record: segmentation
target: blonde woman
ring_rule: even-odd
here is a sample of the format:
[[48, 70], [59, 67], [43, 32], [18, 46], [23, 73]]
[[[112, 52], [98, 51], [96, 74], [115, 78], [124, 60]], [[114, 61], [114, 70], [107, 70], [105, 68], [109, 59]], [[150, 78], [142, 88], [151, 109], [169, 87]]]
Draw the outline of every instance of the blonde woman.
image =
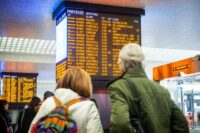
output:
[[[58, 82], [57, 86], [55, 90], [55, 97], [63, 104], [64, 104], [74, 99], [83, 97], [86, 98], [90, 98], [92, 94], [92, 86], [91, 79], [88, 73], [85, 71], [81, 69], [68, 69], [61, 79]], [[78, 133], [102, 133], [103, 131], [102, 126], [100, 120], [99, 114], [97, 110], [96, 106], [93, 101], [88, 100], [84, 100], [86, 101], [79, 102], [74, 104], [69, 107], [69, 109], [72, 113], [74, 119], [77, 125]], [[29, 133], [31, 132], [31, 129], [34, 124], [42, 117], [46, 115], [57, 106], [54, 100], [54, 97], [50, 97], [43, 102], [36, 116], [32, 122], [32, 124], [29, 130]]]

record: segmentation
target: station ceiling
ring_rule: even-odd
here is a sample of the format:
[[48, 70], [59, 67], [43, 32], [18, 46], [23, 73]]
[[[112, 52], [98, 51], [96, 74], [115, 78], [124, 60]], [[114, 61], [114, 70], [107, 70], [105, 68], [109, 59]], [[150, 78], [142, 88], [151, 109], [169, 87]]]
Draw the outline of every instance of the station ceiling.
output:
[[[200, 50], [198, 49], [200, 34], [200, 28], [199, 24], [200, 18], [200, 0], [190, 0], [192, 1], [184, 0], [73, 0], [71, 1], [87, 2], [99, 4], [103, 4], [119, 6], [125, 6], [139, 8], [144, 8], [146, 12], [145, 16], [142, 17], [142, 43], [144, 47], [159, 48], [173, 49], [196, 50]], [[51, 42], [47, 45], [55, 44], [56, 36], [56, 27], [55, 22], [52, 18], [52, 14], [54, 10], [62, 0], [0, 0], [0, 38], [6, 37], [15, 40], [12, 38], [19, 39], [32, 39], [38, 41], [35, 44], [39, 41], [44, 42], [44, 41]], [[49, 46], [49, 51], [45, 54], [52, 54], [55, 48]], [[43, 51], [35, 49], [35, 54], [37, 54], [36, 50], [37, 51]], [[11, 51], [4, 51], [5, 52], [13, 52]], [[0, 47], [0, 53], [2, 50]]]
[[[54, 10], [62, 0], [0, 0], [0, 36], [3, 37], [11, 37], [24, 38], [39, 39], [50, 40], [54, 40], [56, 39], [55, 22], [52, 18], [52, 14]], [[129, 6], [133, 7], [144, 8], [144, 1], [142, 0], [108, 0], [75, 0], [73, 1], [87, 2], [103, 4], [106, 4], [120, 6]]]
[[[52, 19], [52, 14], [55, 9], [63, 0], [0, 0], [0, 52], [7, 53], [17, 53], [21, 54], [22, 53], [26, 54], [55, 55], [56, 33], [56, 27], [55, 20]], [[140, 8], [144, 8], [144, 0], [108, 0], [72, 0], [74, 1], [95, 3], [98, 4], [102, 4], [118, 6], [122, 6]]]
[[0, 0], [0, 36], [5, 37], [29, 38], [34, 39], [36, 39], [55, 40], [55, 23], [52, 19], [52, 15], [53, 9], [56, 4], [59, 0]]
[[[142, 17], [142, 42], [147, 59], [155, 61], [166, 62], [174, 61], [193, 56], [199, 53], [200, 31], [200, 0], [124, 0], [75, 0], [73, 1], [87, 2], [120, 6], [124, 6], [140, 8], [144, 8], [146, 12], [145, 16]], [[55, 70], [55, 61], [56, 28], [55, 21], [51, 19], [53, 11], [62, 0], [0, 0], [0, 54], [1, 66], [4, 66], [6, 60], [22, 62], [35, 62], [38, 69], [34, 69], [34, 71], [42, 71], [45, 69], [51, 72]], [[47, 63], [54, 64], [44, 67], [39, 67], [43, 64], [37, 65], [38, 61], [40, 63]], [[4, 70], [5, 67], [1, 67], [0, 71]], [[52, 59], [47, 60], [46, 56]], [[55, 79], [54, 75], [51, 80]]]

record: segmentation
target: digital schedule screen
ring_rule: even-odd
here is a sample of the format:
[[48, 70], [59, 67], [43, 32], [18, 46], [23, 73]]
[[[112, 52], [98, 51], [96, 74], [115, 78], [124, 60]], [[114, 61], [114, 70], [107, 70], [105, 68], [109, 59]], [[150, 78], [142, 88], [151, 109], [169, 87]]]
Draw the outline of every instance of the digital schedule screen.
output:
[[[66, 35], [66, 38], [61, 42], [59, 39], [59, 43], [63, 43], [58, 45], [57, 51], [61, 45], [65, 45], [62, 50], [63, 52], [65, 49], [66, 56], [57, 61], [56, 68], [56, 79], [60, 78], [67, 68], [81, 68], [87, 71], [91, 75], [93, 79], [102, 79], [116, 77], [122, 75], [118, 65], [118, 55], [120, 50], [125, 44], [130, 43], [134, 43], [141, 44], [141, 24], [139, 15], [132, 15], [116, 14], [100, 12], [95, 12], [82, 10], [72, 9], [68, 9], [56, 20], [57, 28], [57, 35]], [[63, 30], [58, 30], [61, 26], [62, 25]], [[56, 56], [60, 56], [58, 52]]]
[[36, 96], [37, 78], [35, 77], [27, 76], [9, 75], [4, 75], [1, 77], [2, 81], [2, 97], [8, 101], [8, 102], [13, 103], [29, 103], [34, 95], [35, 96]]

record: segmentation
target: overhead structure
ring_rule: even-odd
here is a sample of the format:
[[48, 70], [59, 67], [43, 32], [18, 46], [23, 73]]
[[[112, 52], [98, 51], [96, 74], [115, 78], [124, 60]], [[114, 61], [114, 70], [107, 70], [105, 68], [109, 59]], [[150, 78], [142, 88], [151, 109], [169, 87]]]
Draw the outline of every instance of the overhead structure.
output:
[[184, 76], [186, 74], [193, 74], [199, 72], [200, 72], [200, 55], [196, 55], [196, 56], [182, 60], [174, 62], [160, 66], [156, 67], [153, 68], [153, 80], [158, 81], [168, 78], [180, 76]]

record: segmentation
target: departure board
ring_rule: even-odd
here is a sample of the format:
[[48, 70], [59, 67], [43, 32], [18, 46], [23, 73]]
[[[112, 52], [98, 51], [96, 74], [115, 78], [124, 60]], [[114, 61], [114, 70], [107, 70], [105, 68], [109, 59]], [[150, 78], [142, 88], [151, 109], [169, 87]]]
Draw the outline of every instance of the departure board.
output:
[[4, 74], [1, 74], [2, 86], [2, 97], [8, 101], [12, 103], [29, 103], [34, 95], [35, 97], [36, 95], [37, 81], [37, 77], [35, 76], [31, 76], [19, 75], [13, 74], [9, 75], [8, 73]]
[[[66, 40], [62, 44], [58, 44], [57, 50], [62, 45], [66, 45], [65, 52], [67, 55], [58, 60], [56, 66], [56, 78], [59, 79], [67, 68], [81, 68], [87, 71], [91, 75], [93, 79], [101, 79], [120, 76], [121, 72], [118, 65], [118, 55], [120, 50], [125, 44], [130, 43], [134, 43], [141, 44], [141, 24], [139, 15], [128, 15], [116, 14], [101, 12], [94, 12], [82, 10], [72, 9], [68, 9], [56, 20], [57, 27], [57, 34], [66, 36]], [[66, 25], [61, 28], [61, 25]], [[61, 41], [58, 43], [62, 43]]]

